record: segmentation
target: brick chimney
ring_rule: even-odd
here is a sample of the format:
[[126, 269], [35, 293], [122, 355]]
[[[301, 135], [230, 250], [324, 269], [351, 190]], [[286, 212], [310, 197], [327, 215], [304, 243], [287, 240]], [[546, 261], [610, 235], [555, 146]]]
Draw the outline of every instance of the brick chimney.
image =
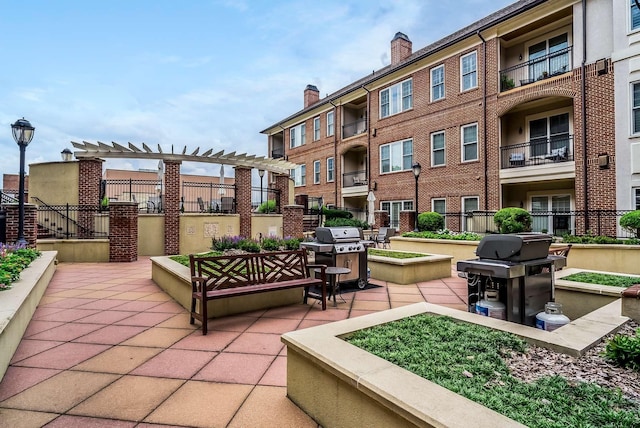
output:
[[412, 43], [409, 39], [408, 36], [401, 32], [397, 32], [391, 42], [391, 64], [392, 66], [397, 64], [409, 57], [412, 53]]
[[319, 101], [319, 91], [317, 87], [311, 84], [307, 85], [304, 91], [304, 108], [306, 108], [315, 103]]

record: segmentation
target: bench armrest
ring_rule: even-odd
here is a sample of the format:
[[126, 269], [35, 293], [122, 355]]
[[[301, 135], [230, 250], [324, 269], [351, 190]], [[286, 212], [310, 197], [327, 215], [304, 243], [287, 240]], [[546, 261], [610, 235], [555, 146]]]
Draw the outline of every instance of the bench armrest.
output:
[[192, 286], [192, 290], [193, 292], [197, 292], [204, 289], [206, 285], [207, 279], [208, 278], [197, 276], [192, 276], [191, 278]]

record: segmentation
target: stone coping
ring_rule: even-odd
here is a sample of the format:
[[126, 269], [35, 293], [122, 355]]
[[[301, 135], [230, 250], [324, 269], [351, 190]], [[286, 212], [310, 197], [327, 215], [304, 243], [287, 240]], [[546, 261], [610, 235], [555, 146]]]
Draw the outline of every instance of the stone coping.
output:
[[555, 288], [573, 291], [577, 291], [616, 297], [620, 297], [625, 288], [621, 287], [602, 285], [598, 284], [586, 283], [576, 281], [564, 280], [562, 278], [576, 273], [585, 272], [632, 277], [640, 277], [640, 275], [601, 271], [578, 268], [565, 268], [562, 270], [555, 272]]
[[40, 256], [31, 263], [29, 267], [22, 271], [19, 280], [13, 283], [11, 289], [0, 292], [0, 380], [3, 376], [14, 353], [17, 348], [39, 302], [55, 271], [57, 251], [43, 251]]
[[445, 260], [449, 262], [453, 259], [453, 256], [434, 254], [429, 254], [409, 251], [391, 250], [385, 250], [387, 251], [399, 253], [406, 253], [425, 254], [421, 257], [403, 258], [405, 259], [370, 254], [367, 256], [369, 261], [377, 261], [395, 265], [404, 266], [420, 263], [436, 263]]

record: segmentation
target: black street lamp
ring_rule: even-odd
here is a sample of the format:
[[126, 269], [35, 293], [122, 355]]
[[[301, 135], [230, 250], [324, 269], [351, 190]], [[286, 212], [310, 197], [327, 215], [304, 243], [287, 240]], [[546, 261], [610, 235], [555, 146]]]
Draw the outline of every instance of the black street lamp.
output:
[[[260, 206], [262, 206], [263, 202], [263, 179], [265, 172], [265, 170], [261, 169], [259, 169], [258, 172], [260, 179]], [[268, 207], [265, 208], [265, 209], [268, 213]], [[268, 205], [268, 203], [267, 202], [267, 207]]]
[[421, 172], [421, 167], [420, 163], [416, 162], [412, 166], [413, 173], [415, 177], [415, 223], [414, 232], [418, 232], [419, 231], [418, 226], [418, 179]]
[[25, 167], [25, 152], [26, 148], [32, 140], [35, 128], [26, 119], [22, 118], [11, 125], [14, 139], [19, 146], [20, 150], [20, 164], [19, 187], [19, 210], [18, 237], [16, 243], [20, 246], [26, 246], [27, 243], [24, 237], [24, 195], [25, 191], [24, 187]]

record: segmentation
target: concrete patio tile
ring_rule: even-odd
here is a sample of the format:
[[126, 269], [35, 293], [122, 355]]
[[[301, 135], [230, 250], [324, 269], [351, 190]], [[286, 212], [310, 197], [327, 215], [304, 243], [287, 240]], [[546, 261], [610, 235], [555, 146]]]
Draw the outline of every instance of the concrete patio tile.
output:
[[116, 420], [111, 419], [107, 421], [100, 419], [89, 417], [66, 415], [61, 415], [53, 421], [47, 424], [45, 428], [104, 428], [107, 424], [111, 428], [132, 428], [136, 426], [136, 422]]
[[426, 296], [426, 301], [430, 303], [439, 304], [462, 304], [464, 303], [459, 297], [452, 294], [453, 295], [446, 296], [440, 295]]
[[110, 374], [64, 371], [0, 403], [4, 407], [49, 412], [64, 413], [74, 406], [83, 401], [116, 380], [119, 376]]
[[47, 321], [70, 322], [78, 320], [97, 313], [99, 312], [98, 310], [76, 309], [64, 309], [64, 310], [57, 312], [44, 316], [37, 318], [40, 320]]
[[367, 315], [369, 314], [379, 312], [376, 310], [368, 310], [352, 309], [350, 312], [350, 318], [353, 318], [358, 316]]
[[[318, 428], [318, 424], [314, 421], [292, 402], [286, 396], [286, 387], [257, 386], [251, 393], [243, 405], [233, 419], [226, 427], [231, 428], [254, 427], [260, 426], [265, 427]], [[270, 409], [266, 413], [264, 409]]]
[[42, 352], [38, 354], [15, 363], [15, 365], [27, 367], [34, 367], [58, 369], [68, 369], [100, 353], [109, 348], [110, 346], [94, 344], [64, 343], [58, 346]]
[[171, 317], [157, 325], [158, 327], [173, 328], [195, 329], [199, 329], [201, 327], [194, 324], [189, 324], [189, 314], [185, 313], [180, 313], [178, 314], [172, 314]]
[[[208, 428], [213, 427], [226, 427], [231, 419], [236, 413], [251, 391], [254, 386], [204, 382], [188, 381], [143, 421], [146, 422], [160, 424], [173, 424], [183, 426]], [[262, 409], [262, 413], [271, 413], [271, 405]], [[252, 425], [256, 426], [268, 426], [266, 425]]]
[[22, 339], [11, 360], [10, 363], [14, 364], [22, 360], [40, 353], [44, 351], [60, 345], [64, 343], [64, 342], [23, 339]]
[[30, 411], [13, 409], [6, 409], [0, 408], [0, 426], [9, 428], [24, 427], [42, 427], [50, 421], [57, 417], [58, 415], [54, 413], [47, 413]]
[[68, 411], [69, 414], [135, 421], [141, 421], [155, 409], [185, 382], [181, 380], [144, 377], [140, 376], [124, 376]]
[[114, 301], [122, 303], [118, 306], [114, 306], [114, 309], [120, 311], [141, 312], [147, 310], [160, 304], [159, 302], [139, 301], [130, 301], [118, 299], [114, 299]]
[[146, 292], [126, 291], [109, 291], [112, 293], [110, 297], [113, 299], [122, 300], [128, 300], [133, 301], [138, 300], [153, 293]]
[[132, 326], [125, 326], [107, 325], [93, 332], [78, 338], [73, 341], [79, 343], [103, 344], [108, 345], [116, 345], [128, 339], [133, 337], [146, 330], [146, 327]]
[[398, 302], [411, 302], [416, 303], [425, 301], [422, 295], [406, 294], [397, 294], [393, 293], [395, 294], [390, 294], [389, 298], [392, 304]]
[[162, 313], [143, 312], [136, 314], [129, 317], [113, 323], [117, 325], [142, 326], [149, 327], [154, 326], [172, 317], [172, 314]]
[[225, 352], [246, 353], [265, 355], [278, 355], [284, 345], [280, 340], [280, 334], [262, 333], [256, 333], [246, 332], [243, 333], [231, 343], [228, 346], [225, 350]]
[[174, 349], [167, 349], [147, 361], [131, 372], [132, 375], [137, 375], [155, 377], [185, 379], [189, 379], [216, 356], [217, 352]]
[[[256, 321], [257, 317], [248, 316], [245, 314], [242, 315], [225, 317], [211, 320], [208, 321], [208, 326], [209, 330], [226, 331], [235, 331], [240, 332], [244, 331]], [[199, 322], [195, 321], [199, 329], [200, 325]]]
[[77, 321], [75, 322], [82, 323], [88, 323], [105, 325], [109, 325], [126, 318], [130, 317], [134, 315], [134, 313], [128, 311], [110, 310], [102, 310], [100, 312]]
[[40, 300], [39, 305], [52, 305], [55, 303], [64, 302], [67, 300], [63, 297], [49, 297], [45, 294]]
[[49, 297], [78, 297], [83, 296], [91, 292], [91, 290], [77, 289], [65, 289], [63, 290], [55, 290], [51, 292], [47, 292], [46, 295]]
[[103, 290], [108, 289], [113, 286], [113, 284], [105, 283], [98, 281], [100, 282], [92, 282], [80, 284], [78, 288], [80, 288], [88, 290]]
[[44, 316], [45, 317], [54, 313], [59, 312], [65, 310], [65, 308], [58, 308], [54, 307], [42, 306], [42, 301], [40, 304], [36, 309], [33, 315], [32, 320], [37, 320]]
[[32, 319], [24, 332], [23, 337], [26, 338], [30, 336], [50, 329], [64, 324], [64, 322], [38, 320]]
[[387, 292], [383, 293], [375, 292], [377, 293], [366, 293], [366, 291], [364, 292], [357, 292], [354, 299], [356, 301], [387, 301], [389, 300], [389, 296]]
[[265, 312], [262, 318], [272, 318], [291, 319], [295, 319], [299, 320], [303, 318], [309, 311], [310, 307], [306, 305], [301, 304], [299, 305], [293, 305], [285, 306], [269, 309]]
[[151, 293], [139, 299], [140, 300], [147, 301], [164, 302], [172, 300], [172, 298], [167, 294], [163, 292], [158, 292], [154, 293]]
[[203, 336], [200, 330], [197, 330], [177, 342], [170, 347], [174, 349], [201, 350], [208, 351], [221, 351], [224, 349], [242, 333], [238, 332], [216, 331], [209, 331], [207, 335]]
[[185, 308], [173, 301], [166, 301], [168, 302], [161, 303], [152, 307], [147, 310], [147, 312], [162, 312], [166, 313], [177, 314], [187, 312]]
[[390, 286], [388, 287], [388, 291], [389, 295], [394, 294], [420, 294], [420, 291], [416, 285], [412, 284], [407, 284], [409, 285], [398, 285]]
[[232, 353], [221, 353], [216, 357], [199, 372], [192, 379], [215, 382], [255, 385], [260, 380], [275, 358], [274, 356], [266, 355], [240, 354]]
[[82, 297], [88, 298], [101, 299], [105, 299], [119, 294], [121, 293], [117, 291], [101, 290], [93, 290], [88, 293], [83, 295]]
[[398, 301], [394, 301], [396, 302], [391, 302], [391, 309], [393, 309], [409, 305], [416, 303], [414, 302], [410, 302]]
[[115, 346], [73, 367], [73, 370], [119, 374], [127, 374], [162, 351], [158, 348], [150, 348], [123, 346]]
[[37, 340], [46, 340], [67, 342], [94, 331], [102, 327], [102, 325], [94, 324], [72, 323], [66, 323], [61, 326], [50, 329], [31, 336], [30, 339]]
[[282, 356], [278, 356], [269, 367], [264, 375], [257, 384], [261, 385], [278, 386], [286, 387], [287, 383], [287, 374], [286, 357]]
[[267, 333], [282, 334], [296, 329], [301, 319], [290, 319], [268, 318], [260, 318], [246, 330], [247, 332], [258, 333]]
[[0, 401], [5, 400], [12, 396], [25, 390], [30, 387], [31, 387], [61, 372], [60, 370], [48, 369], [30, 368], [11, 366], [9, 366], [0, 384]]
[[347, 319], [349, 315], [349, 311], [347, 310], [329, 307], [324, 311], [311, 311], [306, 315], [305, 320], [312, 320], [335, 321], [340, 320]]
[[447, 287], [443, 285], [441, 286], [436, 288], [426, 287], [420, 287], [420, 290], [422, 294], [426, 296], [435, 295], [453, 295], [455, 294], [452, 290]]
[[[187, 329], [179, 329], [167, 328], [153, 327], [122, 343], [121, 345], [166, 348], [170, 347], [178, 341], [185, 337], [193, 332], [193, 330]], [[125, 328], [125, 326], [119, 326], [119, 328]], [[137, 327], [127, 327], [130, 328], [139, 328]]]
[[460, 310], [466, 312], [468, 311], [468, 305], [466, 304], [442, 304], [442, 306], [445, 306], [454, 309]]
[[113, 308], [118, 305], [123, 304], [117, 300], [109, 299], [102, 299], [100, 300], [96, 300], [83, 305], [78, 306], [78, 309], [95, 309], [103, 311], [106, 311]]
[[352, 310], [356, 309], [357, 310], [377, 311], [389, 309], [390, 305], [389, 302], [373, 301], [355, 301], [353, 303]]
[[299, 330], [316, 326], [325, 324], [332, 321], [323, 320], [319, 320], [305, 319], [304, 321], [303, 319], [299, 325], [297, 330]]

